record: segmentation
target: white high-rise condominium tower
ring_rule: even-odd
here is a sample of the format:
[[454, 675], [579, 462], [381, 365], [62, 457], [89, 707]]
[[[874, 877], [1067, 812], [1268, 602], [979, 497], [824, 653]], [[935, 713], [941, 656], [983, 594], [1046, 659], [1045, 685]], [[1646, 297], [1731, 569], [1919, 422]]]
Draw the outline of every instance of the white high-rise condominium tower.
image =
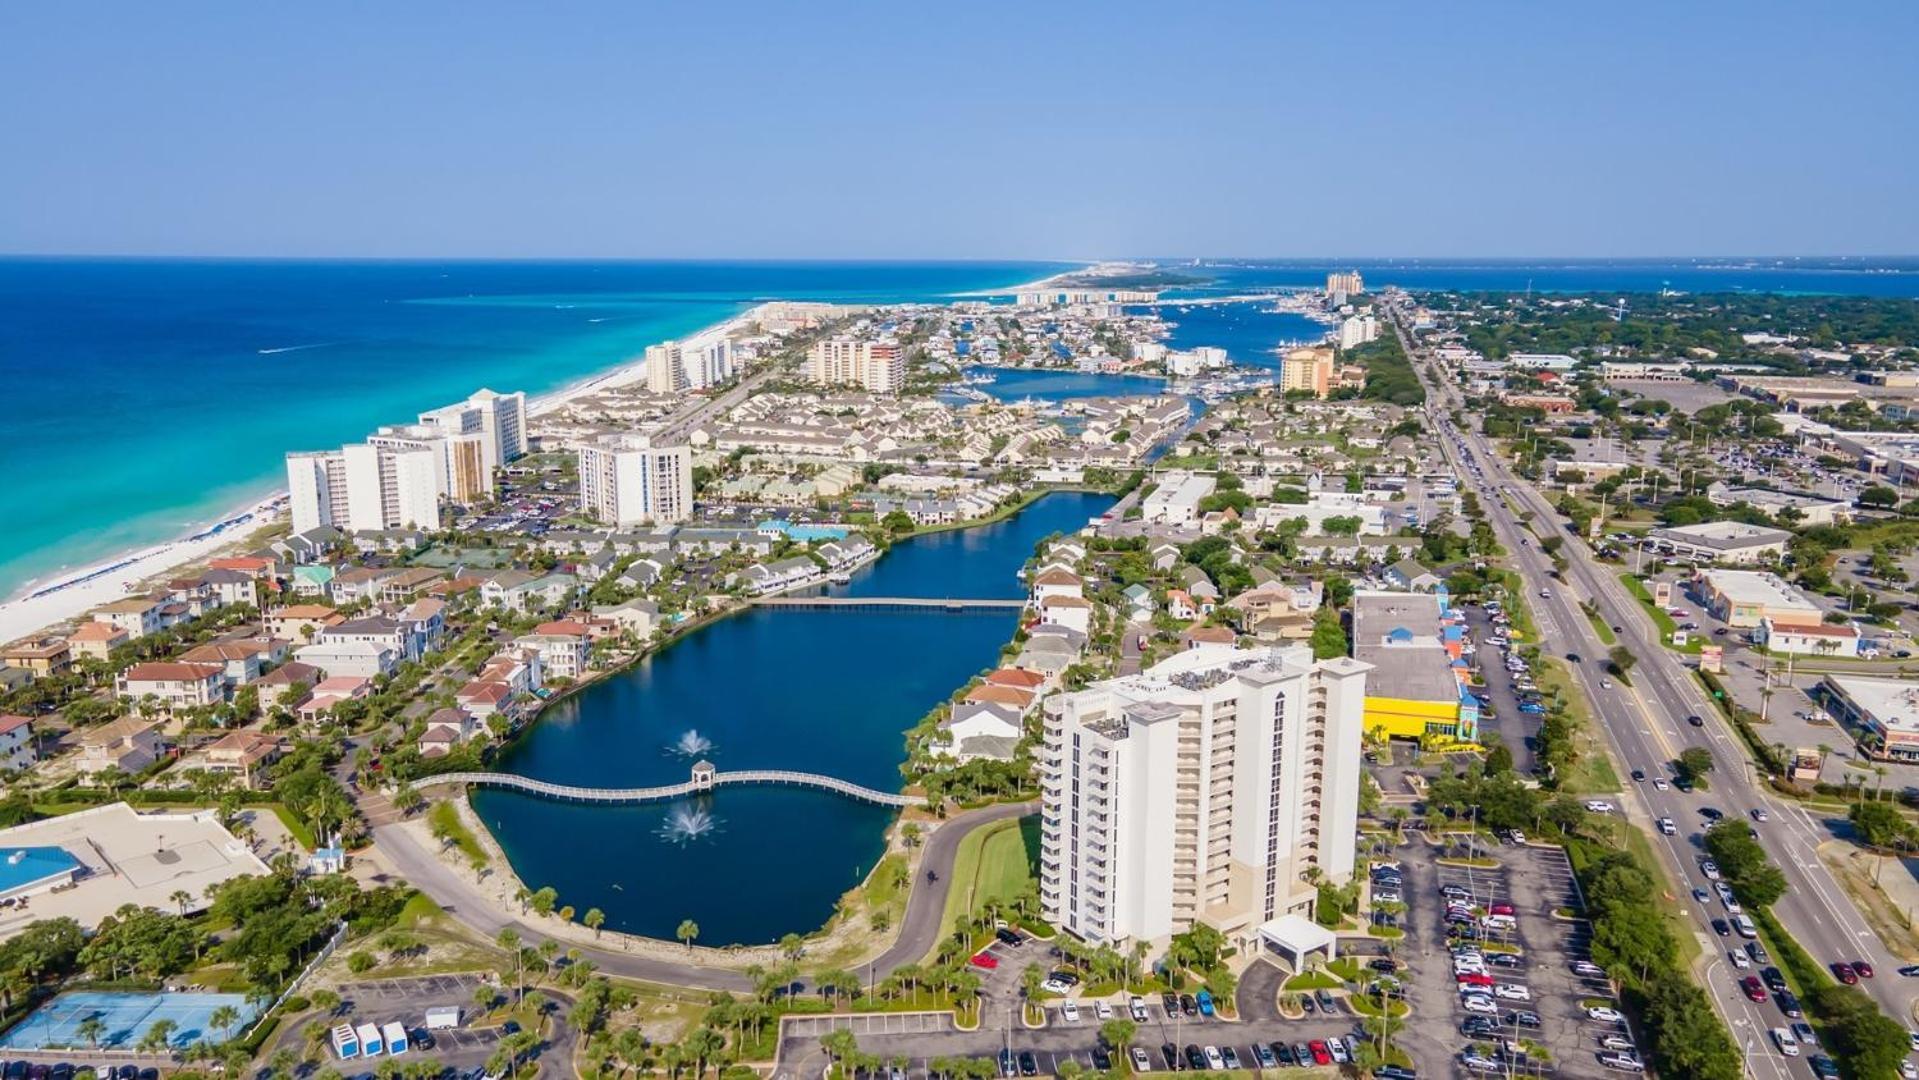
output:
[[336, 451], [287, 454], [287, 463], [293, 531], [299, 533], [325, 524], [347, 531], [376, 531], [391, 528], [438, 529], [440, 522], [439, 507], [445, 460], [437, 446], [415, 444], [410, 440], [375, 437], [380, 440], [348, 445]]
[[525, 396], [522, 391], [503, 394], [482, 388], [465, 401], [419, 414], [418, 423], [448, 435], [478, 434], [490, 489], [492, 471], [527, 452], [527, 441], [525, 431]]
[[685, 343], [670, 341], [648, 347], [645, 354], [648, 389], [657, 394], [671, 394], [690, 389], [701, 389], [724, 381], [733, 375], [733, 360], [730, 342], [722, 338], [715, 340], [697, 340]]
[[690, 451], [686, 444], [656, 445], [644, 435], [615, 435], [577, 450], [582, 508], [607, 523], [619, 526], [676, 523], [691, 517], [693, 506], [693, 487]]
[[500, 394], [484, 388], [460, 403], [421, 413], [417, 424], [382, 427], [365, 441], [336, 451], [291, 453], [286, 456], [293, 528], [296, 534], [324, 524], [353, 532], [401, 527], [438, 529], [442, 499], [465, 503], [491, 495], [495, 470], [527, 451], [524, 393]]
[[806, 373], [809, 381], [823, 385], [856, 385], [873, 393], [898, 393], [905, 384], [904, 352], [897, 342], [882, 340], [863, 340], [847, 337], [837, 337], [816, 342], [809, 351]]
[[1255, 947], [1263, 923], [1310, 912], [1317, 892], [1304, 878], [1315, 867], [1326, 881], [1343, 882], [1353, 874], [1367, 665], [1346, 658], [1315, 662], [1308, 646], [1242, 649], [1208, 646], [1177, 654], [1139, 674], [1107, 680], [1046, 701], [1042, 757], [1041, 899], [1046, 919], [1092, 943], [1164, 942], [1202, 920], [1243, 950]]

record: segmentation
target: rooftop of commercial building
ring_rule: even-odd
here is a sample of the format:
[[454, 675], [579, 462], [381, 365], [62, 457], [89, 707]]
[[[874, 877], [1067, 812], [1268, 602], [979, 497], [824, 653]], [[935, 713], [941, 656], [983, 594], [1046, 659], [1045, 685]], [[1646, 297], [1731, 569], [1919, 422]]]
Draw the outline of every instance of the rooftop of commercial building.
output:
[[1682, 526], [1657, 528], [1650, 531], [1652, 538], [1677, 540], [1699, 546], [1723, 550], [1784, 543], [1790, 540], [1793, 534], [1787, 530], [1733, 521], [1717, 521]]
[[1421, 701], [1458, 701], [1459, 683], [1452, 670], [1453, 659], [1441, 642], [1441, 603], [1436, 594], [1364, 591], [1355, 594], [1352, 602], [1353, 634], [1353, 659], [1372, 665], [1366, 696]]
[[1838, 689], [1855, 705], [1888, 729], [1909, 732], [1919, 732], [1919, 682], [1897, 679], [1847, 675], [1826, 675], [1827, 683]]
[[1702, 575], [1709, 586], [1735, 604], [1746, 605], [1756, 604], [1775, 609], [1791, 609], [1817, 613], [1820, 609], [1794, 587], [1772, 573], [1763, 571], [1709, 570]]

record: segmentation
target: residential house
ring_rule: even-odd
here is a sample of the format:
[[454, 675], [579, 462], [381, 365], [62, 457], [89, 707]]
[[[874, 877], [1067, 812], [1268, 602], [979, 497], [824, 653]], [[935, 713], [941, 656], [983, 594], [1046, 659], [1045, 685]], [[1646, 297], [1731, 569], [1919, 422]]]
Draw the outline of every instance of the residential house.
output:
[[346, 621], [346, 617], [329, 606], [317, 604], [295, 604], [280, 607], [267, 612], [264, 622], [270, 636], [297, 643], [305, 643], [317, 636], [320, 631]]
[[296, 660], [282, 665], [261, 676], [250, 684], [256, 688], [262, 710], [284, 708], [291, 711], [308, 697], [314, 687], [326, 678], [325, 672], [316, 666]]
[[203, 749], [203, 766], [208, 772], [233, 776], [242, 787], [253, 788], [264, 786], [264, 770], [285, 753], [284, 741], [256, 730], [234, 730]]
[[1136, 583], [1124, 590], [1122, 594], [1127, 606], [1127, 619], [1131, 622], [1149, 622], [1158, 609], [1152, 591], [1142, 584]]
[[210, 643], [198, 646], [183, 653], [179, 659], [185, 663], [214, 665], [221, 666], [225, 685], [229, 688], [245, 685], [260, 677], [268, 657], [268, 647], [259, 639]]
[[949, 716], [941, 725], [950, 740], [945, 755], [962, 764], [975, 760], [1013, 761], [1022, 731], [1021, 715], [1017, 710], [998, 704], [983, 702], [963, 702], [954, 706]]
[[108, 622], [90, 621], [80, 625], [67, 639], [72, 654], [75, 659], [89, 658], [106, 661], [112, 650], [129, 642], [132, 638], [124, 628]]
[[539, 654], [542, 669], [550, 679], [564, 678], [576, 680], [586, 675], [589, 651], [587, 626], [577, 621], [561, 620], [540, 624], [533, 633], [516, 638], [513, 644], [519, 648], [533, 650]]
[[369, 640], [334, 640], [310, 644], [295, 651], [295, 658], [300, 662], [319, 669], [330, 677], [343, 676], [369, 679], [391, 673], [404, 658], [400, 651], [391, 645]]
[[119, 696], [136, 702], [152, 697], [163, 703], [169, 710], [213, 705], [226, 700], [225, 668], [219, 664], [180, 662], [148, 662], [133, 665], [119, 675], [116, 685]]
[[342, 702], [367, 697], [373, 692], [373, 684], [369, 677], [348, 674], [325, 677], [314, 685], [310, 694], [304, 701], [294, 706], [294, 711], [303, 721], [314, 722], [330, 713], [333, 708]]
[[445, 756], [457, 744], [470, 740], [483, 730], [482, 725], [474, 717], [458, 708], [444, 708], [436, 711], [428, 717], [425, 728], [417, 744], [421, 754], [429, 758]]
[[1199, 610], [1192, 596], [1182, 589], [1168, 589], [1166, 596], [1166, 608], [1168, 615], [1175, 619], [1190, 620], [1197, 617]]
[[1430, 592], [1442, 585], [1442, 579], [1412, 559], [1403, 559], [1384, 569], [1382, 576], [1389, 587], [1397, 591], [1420, 592]]
[[83, 731], [79, 736], [75, 770], [83, 776], [93, 776], [111, 769], [117, 769], [129, 774], [138, 774], [159, 760], [164, 749], [158, 730], [157, 722], [136, 716], [129, 716]]
[[18, 771], [32, 766], [38, 759], [37, 747], [31, 717], [19, 715], [0, 715], [0, 771]]
[[1075, 573], [1062, 569], [1051, 569], [1041, 573], [1034, 578], [1031, 585], [1031, 596], [1034, 606], [1042, 606], [1047, 599], [1053, 597], [1071, 597], [1078, 598], [1083, 596], [1083, 580]]
[[661, 624], [660, 609], [656, 602], [640, 598], [636, 598], [613, 605], [603, 605], [592, 607], [591, 614], [597, 619], [604, 619], [613, 622], [621, 632], [629, 634], [637, 641], [645, 642]]
[[153, 598], [129, 598], [102, 606], [93, 612], [94, 619], [114, 626], [125, 632], [130, 639], [136, 639], [165, 629], [167, 625], [163, 611], [164, 602]]
[[0, 665], [11, 666], [27, 670], [35, 679], [63, 673], [72, 664], [72, 650], [68, 641], [56, 636], [13, 644], [0, 651]]
[[[213, 606], [232, 605], [259, 606], [262, 598], [263, 577], [238, 569], [225, 569], [217, 568], [208, 570], [200, 579], [201, 588], [206, 591], [214, 602]], [[267, 560], [250, 560], [264, 563], [271, 565]]]
[[1041, 622], [1064, 626], [1083, 634], [1090, 634], [1092, 603], [1078, 596], [1049, 596], [1040, 603]]

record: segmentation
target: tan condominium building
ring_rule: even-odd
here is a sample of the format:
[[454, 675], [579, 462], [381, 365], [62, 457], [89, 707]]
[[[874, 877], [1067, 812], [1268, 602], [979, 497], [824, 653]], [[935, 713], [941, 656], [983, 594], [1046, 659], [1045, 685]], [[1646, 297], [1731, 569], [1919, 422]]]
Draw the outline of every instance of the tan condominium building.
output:
[[1205, 644], [1175, 655], [1136, 675], [1111, 679], [1047, 700], [1043, 725], [1041, 899], [1046, 919], [1093, 943], [1160, 945], [1199, 922], [1208, 923], [1244, 952], [1303, 922], [1317, 898], [1310, 874], [1338, 884], [1353, 875], [1367, 664], [1346, 657], [1316, 662], [1307, 646], [1239, 648]]
[[1303, 391], [1312, 393], [1316, 398], [1325, 398], [1332, 388], [1335, 368], [1335, 351], [1326, 345], [1290, 349], [1283, 355], [1281, 367], [1281, 391], [1286, 392]]
[[577, 449], [582, 508], [603, 522], [618, 526], [678, 523], [692, 516], [694, 496], [690, 451], [684, 443], [656, 445], [650, 437], [642, 435], [614, 435]]
[[905, 385], [904, 351], [897, 342], [886, 340], [864, 340], [847, 337], [835, 337], [815, 343], [809, 352], [806, 370], [807, 380], [823, 385], [853, 385], [874, 393], [898, 393]]

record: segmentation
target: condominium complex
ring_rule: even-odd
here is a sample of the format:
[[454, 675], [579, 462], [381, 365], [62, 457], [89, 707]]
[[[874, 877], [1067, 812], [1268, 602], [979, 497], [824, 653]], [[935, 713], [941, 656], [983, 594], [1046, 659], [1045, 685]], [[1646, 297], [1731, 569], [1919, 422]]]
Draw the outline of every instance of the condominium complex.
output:
[[297, 534], [323, 525], [350, 531], [374, 531], [392, 528], [438, 529], [442, 502], [467, 503], [490, 495], [496, 469], [526, 452], [523, 393], [500, 394], [484, 389], [465, 401], [421, 414], [416, 424], [381, 427], [364, 441], [331, 451], [289, 453], [286, 458], [293, 531]]
[[1350, 350], [1377, 339], [1379, 330], [1376, 317], [1368, 311], [1367, 313], [1351, 316], [1342, 321], [1339, 328], [1338, 342], [1341, 350]]
[[1331, 390], [1334, 375], [1335, 359], [1334, 350], [1324, 345], [1290, 349], [1283, 355], [1281, 366], [1281, 388], [1283, 392], [1303, 391], [1312, 393], [1316, 398], [1325, 398]]
[[693, 487], [690, 450], [685, 444], [657, 445], [645, 435], [613, 435], [577, 450], [582, 508], [610, 525], [624, 526], [647, 523], [656, 524], [682, 522], [690, 517], [693, 509]]
[[1343, 304], [1349, 296], [1364, 294], [1363, 276], [1357, 270], [1349, 272], [1332, 272], [1327, 275], [1325, 290], [1328, 297], [1336, 304]]
[[1315, 661], [1309, 647], [1295, 646], [1246, 649], [1204, 645], [1175, 655], [1138, 674], [1108, 680], [1047, 700], [1042, 753], [1041, 899], [1046, 919], [1093, 943], [1163, 942], [1203, 920], [1243, 950], [1255, 947], [1263, 929], [1311, 911], [1317, 893], [1306, 877], [1315, 868], [1325, 881], [1344, 882], [1353, 872], [1367, 665], [1349, 658]]
[[854, 385], [875, 393], [896, 393], [903, 388], [905, 381], [904, 352], [897, 342], [885, 340], [864, 340], [847, 337], [835, 337], [815, 343], [809, 352], [806, 374], [809, 381], [824, 385]]
[[729, 340], [721, 339], [690, 342], [669, 341], [647, 347], [645, 354], [645, 368], [649, 391], [660, 394], [670, 394], [692, 389], [701, 389], [727, 380], [734, 372], [734, 357]]

